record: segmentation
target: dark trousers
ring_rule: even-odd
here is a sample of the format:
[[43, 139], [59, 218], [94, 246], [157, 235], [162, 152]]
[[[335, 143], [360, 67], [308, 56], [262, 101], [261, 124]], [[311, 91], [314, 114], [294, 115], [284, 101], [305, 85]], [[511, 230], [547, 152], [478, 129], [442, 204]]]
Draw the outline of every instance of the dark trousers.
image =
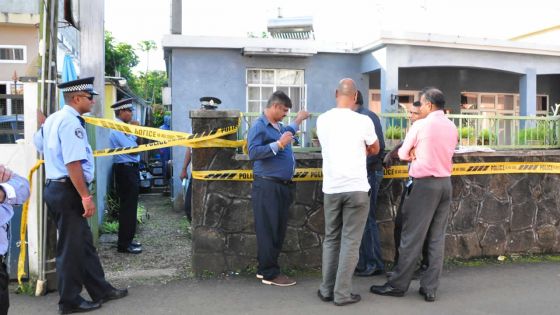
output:
[[[405, 198], [408, 192], [410, 187], [406, 187], [406, 184], [403, 184], [403, 192], [401, 196], [400, 203], [396, 215], [394, 225], [394, 241], [395, 247], [394, 266], [398, 265], [399, 255], [399, 247], [401, 238], [402, 228], [402, 209]], [[428, 250], [429, 242], [427, 238], [423, 242], [421, 261], [421, 268], [426, 269], [429, 265]]]
[[119, 164], [115, 163], [113, 166], [115, 175], [115, 181], [117, 194], [119, 198], [119, 221], [118, 242], [117, 244], [119, 249], [126, 249], [133, 240], [136, 232], [137, 220], [137, 214], [139, 187], [139, 172], [138, 167], [124, 164]]
[[295, 184], [285, 184], [257, 177], [255, 177], [252, 187], [252, 203], [254, 216], [257, 241], [258, 257], [258, 273], [262, 275], [264, 279], [269, 280], [274, 279], [280, 272], [280, 268], [278, 262], [278, 257], [281, 251], [285, 236], [287, 227], [288, 215], [289, 208], [293, 201], [295, 193]]
[[51, 215], [55, 218], [58, 232], [56, 267], [58, 279], [58, 289], [60, 297], [59, 305], [69, 307], [78, 305], [83, 299], [80, 294], [84, 285], [93, 301], [97, 301], [104, 297], [107, 292], [113, 288], [105, 279], [104, 272], [94, 245], [91, 231], [86, 219], [82, 215], [84, 210], [80, 196], [70, 181], [64, 183], [56, 182], [50, 182], [45, 186], [44, 199]]
[[189, 181], [186, 193], [185, 192], [184, 203], [184, 207], [185, 213], [189, 222], [192, 222], [192, 192], [193, 180], [192, 177]]
[[9, 292], [8, 288], [9, 280], [9, 274], [8, 274], [6, 266], [2, 261], [3, 258], [0, 255], [0, 315], [4, 315], [8, 314], [9, 304]]
[[427, 292], [435, 292], [439, 284], [439, 278], [443, 265], [445, 236], [452, 196], [452, 186], [450, 177], [440, 178], [425, 178], [415, 179], [412, 187], [406, 195], [402, 210], [403, 220], [403, 225], [399, 252], [400, 256], [394, 272], [388, 282], [393, 287], [404, 291], [408, 290], [425, 239], [428, 238], [429, 245], [428, 249], [429, 265], [420, 280], [420, 286]]
[[369, 212], [360, 247], [358, 264], [356, 269], [360, 271], [365, 271], [373, 268], [379, 270], [384, 270], [384, 263], [382, 259], [379, 231], [376, 220], [377, 199], [379, 187], [383, 177], [383, 170], [378, 171], [374, 171], [367, 175], [370, 186], [370, 197]]

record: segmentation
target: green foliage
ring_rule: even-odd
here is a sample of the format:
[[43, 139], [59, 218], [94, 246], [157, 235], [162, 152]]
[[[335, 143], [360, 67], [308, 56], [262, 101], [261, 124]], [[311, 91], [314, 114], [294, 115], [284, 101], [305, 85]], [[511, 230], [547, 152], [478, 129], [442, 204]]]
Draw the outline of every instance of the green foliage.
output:
[[521, 129], [518, 135], [518, 144], [528, 144], [528, 141], [537, 141], [541, 144], [544, 144], [548, 133], [551, 132], [546, 124], [543, 123], [538, 125], [537, 127]]
[[138, 204], [137, 213], [137, 222], [140, 224], [144, 223], [144, 220], [148, 218], [148, 214], [146, 209], [144, 205], [140, 203]]
[[163, 125], [165, 113], [165, 109], [164, 109], [163, 105], [157, 104], [152, 104], [152, 117], [153, 115], [152, 126], [155, 127], [159, 127]]
[[474, 129], [471, 127], [460, 127], [462, 128], [458, 128], [459, 135], [461, 139], [468, 139], [475, 138], [474, 135]]
[[129, 85], [132, 89], [135, 82], [135, 77], [132, 71], [133, 68], [139, 64], [139, 60], [133, 47], [129, 44], [122, 42], [117, 42], [109, 31], [105, 31], [105, 75], [110, 76], [120, 76], [127, 79]]
[[496, 138], [494, 133], [487, 129], [483, 129], [479, 132], [478, 136], [478, 140], [480, 144], [487, 145], [494, 143]]
[[[152, 70], [154, 71], [149, 71], [146, 76], [146, 72], [140, 72], [138, 77], [138, 81], [143, 83], [142, 84], [144, 92], [142, 95], [147, 95], [146, 98], [148, 103], [157, 104], [162, 104], [162, 87], [167, 86], [167, 75], [165, 71], [157, 70]], [[140, 91], [135, 91], [139, 96]]]
[[34, 296], [35, 294], [35, 288], [34, 283], [36, 282], [29, 281], [27, 282], [25, 282], [18, 286], [17, 291], [16, 289], [16, 294], [21, 294], [30, 296]]
[[398, 126], [391, 126], [387, 128], [384, 134], [385, 138], [389, 140], [400, 140], [404, 134], [404, 131], [402, 127]]
[[118, 233], [119, 227], [119, 222], [117, 221], [104, 221], [101, 227], [101, 233], [104, 234], [114, 234]]
[[154, 40], [143, 40], [144, 41], [140, 41], [138, 44], [139, 49], [144, 52], [148, 52], [157, 48], [157, 46]]
[[[139, 64], [139, 58], [133, 46], [124, 42], [117, 42], [110, 32], [106, 30], [105, 35], [105, 75], [121, 77], [125, 78], [129, 87], [136, 95], [148, 100], [148, 103], [162, 103], [161, 88], [167, 84], [167, 76], [165, 71], [155, 70], [150, 72], [147, 63], [146, 71], [140, 72], [138, 76], [133, 72], [133, 68]], [[149, 56], [150, 51], [157, 49], [156, 43], [152, 40], [144, 40], [138, 43], [138, 48]]]
[[188, 220], [186, 216], [180, 220], [179, 225], [180, 229], [185, 232], [185, 233], [189, 239], [192, 237], [191, 230], [191, 224]]
[[110, 189], [107, 193], [105, 197], [105, 205], [106, 203], [104, 220], [107, 221], [113, 221], [118, 219], [118, 214], [120, 205], [119, 204], [119, 199], [116, 193], [115, 189]]
[[201, 271], [203, 272], [198, 276], [203, 279], [215, 278], [216, 276], [217, 275], [213, 272], [205, 269], [205, 270]]

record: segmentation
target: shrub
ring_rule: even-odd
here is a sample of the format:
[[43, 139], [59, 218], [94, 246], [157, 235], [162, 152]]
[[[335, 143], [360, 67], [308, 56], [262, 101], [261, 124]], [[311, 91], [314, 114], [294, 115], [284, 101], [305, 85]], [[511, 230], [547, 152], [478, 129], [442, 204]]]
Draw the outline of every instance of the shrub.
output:
[[403, 128], [399, 126], [391, 126], [387, 128], [384, 134], [385, 138], [389, 140], [399, 140], [403, 138], [404, 132]]
[[528, 144], [529, 141], [538, 141], [539, 144], [544, 144], [547, 134], [549, 131], [546, 125], [542, 124], [536, 127], [522, 129], [519, 131], [518, 138], [518, 143], [523, 145]]
[[462, 127], [458, 129], [458, 131], [460, 139], [471, 139], [475, 138], [474, 133], [474, 129], [471, 127]]
[[487, 129], [483, 129], [479, 132], [478, 136], [478, 140], [479, 144], [486, 145], [492, 144], [495, 142], [495, 138], [496, 138], [494, 133]]

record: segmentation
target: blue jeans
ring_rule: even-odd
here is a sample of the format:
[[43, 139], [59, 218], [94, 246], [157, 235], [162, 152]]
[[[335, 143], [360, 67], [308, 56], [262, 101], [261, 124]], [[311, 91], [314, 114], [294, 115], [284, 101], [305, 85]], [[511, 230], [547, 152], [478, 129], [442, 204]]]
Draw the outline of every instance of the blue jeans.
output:
[[368, 172], [368, 180], [371, 188], [370, 199], [370, 205], [369, 212], [360, 247], [358, 264], [355, 270], [362, 271], [370, 269], [384, 270], [384, 264], [382, 258], [379, 234], [376, 219], [377, 197], [380, 184], [383, 178], [383, 170]]

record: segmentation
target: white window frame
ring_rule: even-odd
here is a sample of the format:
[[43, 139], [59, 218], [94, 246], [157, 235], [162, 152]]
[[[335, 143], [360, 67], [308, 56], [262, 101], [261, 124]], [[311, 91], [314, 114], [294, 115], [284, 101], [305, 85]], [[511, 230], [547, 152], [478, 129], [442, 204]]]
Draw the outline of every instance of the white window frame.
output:
[[12, 60], [0, 59], [0, 63], [14, 63], [23, 64], [27, 63], [27, 46], [23, 45], [0, 45], [0, 49], [22, 49], [23, 51], [23, 60]]
[[[246, 71], [246, 111], [249, 111], [249, 101], [255, 101], [253, 100], [249, 100], [249, 87], [261, 87], [259, 88], [267, 87], [272, 88], [273, 93], [278, 90], [278, 86], [299, 88], [303, 88], [302, 89], [299, 101], [301, 106], [301, 110], [306, 110], [307, 106], [307, 97], [305, 79], [305, 69], [288, 69], [280, 68], [276, 69], [270, 68], [247, 68]], [[277, 72], [282, 70], [298, 71], [303, 74], [303, 79], [302, 77], [303, 85], [295, 85], [277, 84]], [[248, 72], [253, 70], [266, 71], [274, 71], [274, 84], [264, 84], [260, 83], [258, 84], [252, 83], [248, 83]], [[259, 112], [261, 112], [265, 109], [261, 105]], [[266, 99], [270, 96], [263, 98], [261, 94], [261, 100]]]
[[[291, 88], [300, 88], [301, 90], [298, 101], [300, 105], [300, 110], [307, 110], [307, 86], [305, 82], [305, 69], [273, 68], [246, 68], [246, 107], [246, 111], [249, 112], [249, 102], [254, 100], [249, 100], [249, 87], [257, 87], [261, 88], [265, 87], [272, 88], [273, 93], [277, 91], [279, 86]], [[302, 73], [302, 85], [278, 84], [278, 72], [283, 70], [297, 71]], [[253, 83], [248, 83], [249, 71], [256, 71], [254, 70], [265, 71], [273, 71], [274, 75], [273, 84]], [[301, 139], [301, 147], [306, 147], [307, 125], [305, 120], [300, 127]], [[264, 109], [262, 104], [259, 104], [259, 113], [262, 113]], [[260, 94], [260, 101], [268, 99], [269, 95], [263, 98]], [[291, 123], [291, 118], [287, 117], [287, 123]], [[293, 98], [289, 95], [290, 98]]]

